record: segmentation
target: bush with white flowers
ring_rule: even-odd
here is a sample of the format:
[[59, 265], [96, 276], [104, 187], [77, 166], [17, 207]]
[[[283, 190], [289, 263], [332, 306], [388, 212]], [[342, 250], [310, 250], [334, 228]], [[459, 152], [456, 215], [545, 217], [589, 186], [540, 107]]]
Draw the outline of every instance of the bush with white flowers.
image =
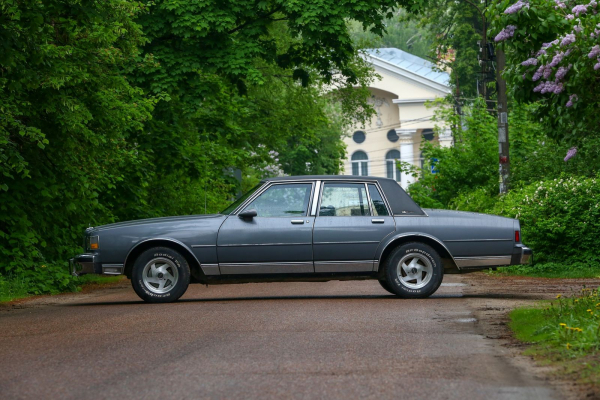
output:
[[539, 182], [511, 192], [496, 203], [491, 212], [521, 220], [523, 242], [534, 249], [536, 259], [542, 262], [560, 262], [566, 265], [578, 263], [600, 263], [600, 175], [593, 178], [568, 177]]

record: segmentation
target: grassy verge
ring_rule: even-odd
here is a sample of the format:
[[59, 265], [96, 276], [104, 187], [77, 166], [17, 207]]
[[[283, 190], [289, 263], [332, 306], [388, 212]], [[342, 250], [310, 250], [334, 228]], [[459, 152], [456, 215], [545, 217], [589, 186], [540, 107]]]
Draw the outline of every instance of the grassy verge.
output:
[[517, 276], [524, 276], [548, 278], [600, 278], [600, 264], [596, 263], [580, 263], [569, 265], [561, 263], [540, 263], [532, 266], [530, 265], [519, 265], [510, 267], [500, 268], [496, 271], [492, 272], [495, 274]]
[[510, 326], [518, 340], [533, 344], [524, 354], [530, 355], [540, 362], [554, 366], [559, 374], [566, 378], [586, 384], [592, 385], [596, 388], [600, 388], [600, 289], [593, 290], [585, 289], [580, 293], [571, 295], [567, 298], [559, 294], [555, 301], [542, 303], [539, 308], [519, 308], [512, 311], [510, 315]]
[[[24, 277], [12, 276], [8, 277], [0, 275], [0, 303], [16, 300], [36, 295], [38, 293], [31, 293], [31, 285]], [[123, 279], [123, 276], [111, 276], [85, 275], [84, 276], [77, 278], [75, 282], [75, 291], [81, 291], [85, 286], [99, 285], [103, 285], [115, 283]], [[58, 291], [52, 291], [47, 294], [56, 294], [61, 293]]]

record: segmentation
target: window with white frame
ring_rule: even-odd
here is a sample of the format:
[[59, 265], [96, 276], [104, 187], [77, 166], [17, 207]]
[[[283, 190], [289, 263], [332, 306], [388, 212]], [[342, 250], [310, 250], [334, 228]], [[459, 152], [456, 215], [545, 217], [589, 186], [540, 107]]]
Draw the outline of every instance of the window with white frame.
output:
[[386, 162], [387, 178], [393, 179], [400, 183], [401, 180], [401, 171], [396, 161], [400, 159], [400, 150], [389, 150], [386, 155]]
[[351, 156], [352, 166], [352, 175], [368, 176], [368, 157], [366, 153], [362, 151], [357, 151]]

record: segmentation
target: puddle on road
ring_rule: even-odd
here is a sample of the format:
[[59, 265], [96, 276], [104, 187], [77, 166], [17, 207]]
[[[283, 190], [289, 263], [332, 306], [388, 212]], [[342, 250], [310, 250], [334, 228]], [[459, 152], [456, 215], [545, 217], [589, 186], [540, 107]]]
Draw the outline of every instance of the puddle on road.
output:
[[464, 283], [463, 283], [442, 283], [441, 286], [446, 287], [463, 287], [468, 285]]
[[455, 321], [461, 323], [468, 323], [477, 322], [477, 319], [475, 318], [460, 318], [453, 321]]

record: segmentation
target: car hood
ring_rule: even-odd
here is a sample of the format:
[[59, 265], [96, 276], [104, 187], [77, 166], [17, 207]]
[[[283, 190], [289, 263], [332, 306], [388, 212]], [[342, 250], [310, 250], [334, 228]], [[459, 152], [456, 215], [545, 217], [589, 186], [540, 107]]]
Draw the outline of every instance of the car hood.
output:
[[96, 227], [90, 228], [90, 230], [102, 231], [103, 230], [126, 227], [141, 225], [158, 224], [163, 224], [167, 223], [197, 220], [199, 219], [218, 218], [220, 217], [223, 218], [227, 216], [220, 214], [207, 214], [205, 215], [193, 215], [179, 216], [165, 217], [144, 219], [127, 221], [103, 225]]

